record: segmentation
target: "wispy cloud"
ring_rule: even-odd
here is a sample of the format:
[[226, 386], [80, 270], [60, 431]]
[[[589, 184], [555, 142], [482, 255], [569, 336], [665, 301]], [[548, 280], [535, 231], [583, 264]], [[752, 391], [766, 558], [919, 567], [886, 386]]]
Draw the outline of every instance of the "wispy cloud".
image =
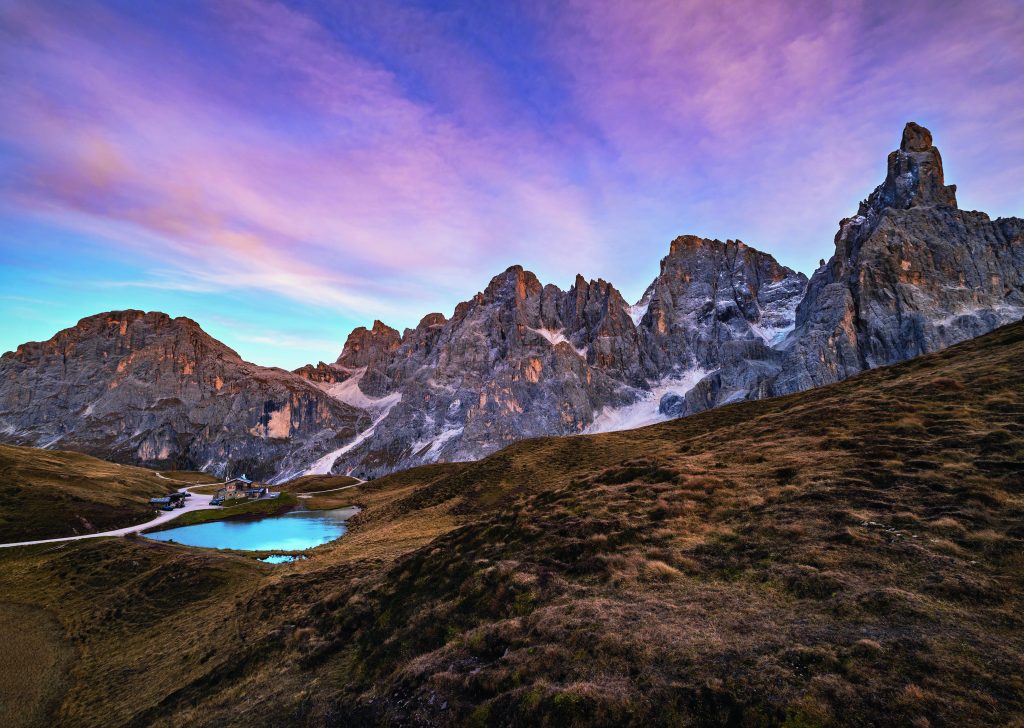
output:
[[[54, 13], [18, 5], [5, 20], [16, 42], [6, 55], [14, 73], [10, 86], [14, 114], [3, 129], [21, 148], [20, 173], [6, 192], [12, 205], [107, 238], [218, 286], [236, 281], [308, 302], [369, 312], [380, 300], [375, 281], [389, 280], [392, 294], [408, 289], [446, 287], [489, 268], [497, 250], [510, 258], [526, 244], [554, 240], [574, 253], [562, 259], [568, 276], [570, 259], [582, 250], [598, 256], [584, 196], [551, 170], [553, 155], [516, 130], [482, 136], [404, 95], [392, 74], [345, 51], [315, 20], [278, 4], [231, 3], [213, 29], [219, 43], [257, 67], [273, 66], [283, 85], [267, 89], [262, 80], [228, 79], [220, 93], [207, 87], [219, 81], [204, 74], [201, 59], [183, 58], [168, 38], [148, 37], [143, 58], [136, 55], [138, 24], [108, 13]], [[231, 102], [230, 96], [249, 92], [244, 103]], [[297, 108], [257, 108], [284, 102]]]
[[[561, 284], [578, 271], [613, 279], [634, 295], [643, 289], [671, 235], [684, 232], [743, 238], [806, 270], [828, 253], [838, 217], [848, 214], [884, 173], [884, 156], [909, 118], [932, 126], [965, 205], [1018, 215], [1024, 183], [1024, 10], [1013, 0], [956, 3], [906, 2], [684, 3], [656, 0], [471, 5], [437, 9], [384, 0], [335, 6], [242, 0], [193, 8], [15, 1], [0, 5], [0, 214], [7, 220], [30, 218], [101, 243], [135, 269], [116, 286], [199, 295], [252, 289], [361, 321], [380, 317], [412, 325], [426, 309], [448, 311], [508, 264], [520, 262]], [[69, 250], [66, 274], [74, 274], [76, 251]]]

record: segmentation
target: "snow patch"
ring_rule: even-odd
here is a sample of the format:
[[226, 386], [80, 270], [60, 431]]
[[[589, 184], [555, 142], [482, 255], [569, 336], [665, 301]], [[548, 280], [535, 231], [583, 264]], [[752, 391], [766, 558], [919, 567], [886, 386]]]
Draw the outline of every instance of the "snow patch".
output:
[[576, 349], [566, 337], [563, 330], [556, 331], [548, 328], [538, 328], [526, 327], [530, 330], [540, 335], [544, 338], [553, 346], [563, 343], [569, 344], [577, 354], [583, 358], [587, 357], [587, 348], [580, 349]]
[[339, 401], [369, 412], [373, 418], [372, 424], [344, 446], [326, 454], [311, 464], [301, 475], [325, 475], [331, 472], [338, 458], [359, 446], [373, 435], [377, 427], [388, 415], [393, 407], [402, 400], [402, 392], [395, 392], [380, 398], [372, 398], [361, 391], [358, 386], [367, 369], [362, 368], [355, 371], [351, 377], [343, 382], [330, 384], [322, 388], [326, 393]]
[[351, 377], [342, 382], [326, 384], [321, 388], [330, 396], [340, 402], [369, 411], [373, 416], [383, 411], [387, 411], [401, 400], [401, 392], [394, 392], [383, 397], [377, 398], [368, 396], [359, 388], [359, 384], [366, 372], [366, 367], [354, 371]]
[[63, 435], [57, 435], [57, 436], [45, 443], [38, 446], [42, 449], [49, 449], [63, 438]]
[[653, 294], [653, 285], [647, 289], [639, 301], [635, 304], [626, 308], [627, 313], [629, 314], [635, 326], [639, 326], [643, 316], [647, 313]]
[[1020, 319], [1024, 314], [1024, 307], [1002, 304], [964, 308], [945, 317], [931, 321], [932, 325], [939, 327], [948, 327], [961, 317], [975, 317], [983, 313], [990, 312], [995, 316], [1001, 325]]
[[337, 460], [343, 455], [357, 447], [373, 435], [377, 427], [386, 417], [391, 408], [388, 408], [365, 430], [344, 446], [328, 453], [317, 460], [308, 468], [299, 475], [325, 475], [330, 474]]
[[[762, 339], [767, 346], [774, 348], [779, 346], [795, 328], [796, 310], [806, 291], [806, 285], [799, 296], [792, 296], [768, 303], [761, 311], [760, 320], [756, 323], [749, 323], [750, 330], [757, 336]], [[763, 290], [767, 292], [785, 286], [789, 283], [788, 278], [768, 284]]]
[[751, 323], [750, 328], [754, 334], [761, 338], [769, 347], [774, 347], [783, 342], [790, 332], [794, 330], [795, 326], [795, 321], [781, 327]]
[[412, 445], [412, 451], [413, 455], [417, 455], [421, 450], [429, 444], [429, 448], [421, 457], [424, 462], [433, 462], [436, 458], [444, 446], [452, 439], [461, 435], [464, 430], [463, 426], [449, 427], [442, 431], [438, 436], [431, 440], [418, 441]]
[[670, 393], [684, 395], [709, 373], [700, 367], [686, 372], [679, 376], [664, 379], [654, 384], [651, 389], [642, 392], [639, 399], [631, 404], [616, 408], [604, 407], [584, 433], [588, 434], [633, 429], [672, 419], [659, 412], [659, 405], [663, 396]]

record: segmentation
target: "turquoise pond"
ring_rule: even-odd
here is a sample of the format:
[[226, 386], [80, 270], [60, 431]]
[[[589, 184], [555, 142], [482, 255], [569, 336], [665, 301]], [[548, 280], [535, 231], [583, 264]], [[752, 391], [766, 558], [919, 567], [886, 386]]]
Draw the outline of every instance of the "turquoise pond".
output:
[[273, 554], [257, 560], [262, 562], [274, 564], [295, 562], [294, 561], [305, 559], [305, 556], [297, 555]]
[[309, 549], [336, 540], [347, 532], [346, 521], [359, 511], [353, 507], [323, 511], [309, 510], [293, 511], [285, 514], [252, 520], [235, 520], [217, 521], [170, 529], [144, 535], [150, 539], [200, 547], [255, 551], [295, 551]]

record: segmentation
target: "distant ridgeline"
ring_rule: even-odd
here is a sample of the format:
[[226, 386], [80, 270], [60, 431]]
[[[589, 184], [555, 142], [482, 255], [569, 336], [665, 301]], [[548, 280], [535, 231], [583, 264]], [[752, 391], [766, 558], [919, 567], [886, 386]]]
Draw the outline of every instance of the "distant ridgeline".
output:
[[457, 306], [451, 318], [433, 312], [402, 334], [380, 322], [351, 332], [336, 363], [309, 365], [292, 372], [249, 364], [190, 320], [136, 310], [90, 316], [46, 342], [25, 344], [0, 358], [0, 441], [76, 450], [115, 460], [278, 480], [305, 472], [375, 475], [427, 462], [476, 459], [527, 436], [574, 434], [638, 426], [744, 400], [763, 398], [832, 383], [869, 368], [901, 361], [984, 333], [1024, 315], [1024, 221], [959, 209], [928, 130], [909, 122], [899, 148], [889, 155], [886, 179], [838, 229], [834, 253], [809, 279], [741, 242], [682, 236], [673, 241], [657, 276], [636, 305], [629, 305], [611, 283], [581, 277], [565, 292], [516, 265], [492, 279], [484, 291]]

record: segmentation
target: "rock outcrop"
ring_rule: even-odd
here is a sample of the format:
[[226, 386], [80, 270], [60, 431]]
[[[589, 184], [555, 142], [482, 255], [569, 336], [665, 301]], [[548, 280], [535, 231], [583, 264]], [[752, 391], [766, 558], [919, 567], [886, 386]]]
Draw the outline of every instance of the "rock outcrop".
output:
[[1014, 218], [991, 221], [985, 213], [958, 210], [953, 186], [945, 186], [941, 158], [927, 129], [908, 123], [900, 149], [890, 154], [886, 180], [861, 205], [855, 217], [841, 221], [833, 258], [813, 275], [806, 297], [797, 311], [797, 330], [778, 390], [785, 393], [836, 381], [864, 369], [902, 361], [984, 333], [1024, 315], [1024, 221]]
[[693, 236], [682, 236], [671, 242], [670, 254], [662, 260], [660, 273], [646, 293], [647, 307], [637, 322], [643, 349], [650, 362], [648, 374], [665, 376], [680, 370], [694, 369], [713, 370], [739, 355], [777, 344], [793, 328], [796, 308], [807, 284], [807, 276], [780, 265], [771, 255], [756, 250], [739, 241], [708, 240]]
[[76, 450], [118, 461], [167, 468], [201, 468], [224, 474], [246, 473], [261, 478], [303, 464], [351, 439], [370, 423], [367, 414], [338, 401], [298, 376], [282, 370], [260, 367], [243, 361], [233, 350], [211, 338], [191, 319], [128, 310], [88, 317], [45, 342], [27, 343], [0, 358], [0, 434], [5, 442]]
[[1024, 221], [958, 210], [954, 186], [945, 184], [941, 157], [927, 128], [908, 123], [899, 149], [889, 155], [885, 180], [838, 229], [833, 256], [809, 278], [743, 243], [682, 236], [673, 241], [657, 275], [639, 302], [630, 307], [611, 283], [577, 277], [566, 292], [516, 265], [494, 277], [483, 291], [457, 306], [450, 318], [434, 312], [401, 333], [379, 321], [351, 332], [336, 363], [308, 365], [291, 373], [249, 365], [187, 320], [136, 311], [95, 316], [41, 344], [27, 344], [0, 360], [0, 439], [21, 444], [54, 444], [122, 460], [226, 469], [245, 461], [251, 473], [350, 472], [370, 476], [426, 462], [478, 458], [521, 438], [633, 427], [734, 402], [783, 394], [834, 382], [871, 367], [893, 363], [985, 333], [1024, 314]]
[[982, 334], [1024, 316], [1024, 220], [1013, 218], [992, 220], [984, 213], [957, 209], [955, 186], [945, 184], [941, 158], [928, 130], [912, 122], [906, 125], [900, 148], [889, 155], [886, 178], [860, 206], [856, 216], [841, 220], [833, 256], [814, 273], [796, 312], [796, 327], [770, 358], [753, 367], [733, 362], [688, 392], [686, 406], [674, 408], [684, 415], [731, 401], [789, 393], [834, 382], [870, 368], [902, 361]]
[[[515, 265], [493, 279], [483, 292], [457, 306], [451, 320], [432, 313], [396, 341], [394, 331], [377, 321], [371, 333], [361, 327], [352, 333], [330, 375], [309, 366], [300, 372], [346, 402], [380, 414], [371, 431], [357, 447], [341, 449], [335, 462], [321, 462], [318, 467], [372, 475], [428, 461], [478, 458], [523, 437], [572, 434], [664, 419], [668, 414], [651, 395], [653, 384], [681, 383], [694, 371], [717, 368], [729, 357], [756, 356], [794, 324], [794, 312], [807, 278], [743, 244], [688, 237], [675, 240], [646, 296], [646, 309], [628, 305], [616, 288], [604, 280], [587, 281], [579, 275], [568, 291], [540, 283], [535, 275]], [[357, 378], [341, 387], [330, 380], [348, 376]], [[615, 417], [617, 410], [627, 410], [631, 416]]]

